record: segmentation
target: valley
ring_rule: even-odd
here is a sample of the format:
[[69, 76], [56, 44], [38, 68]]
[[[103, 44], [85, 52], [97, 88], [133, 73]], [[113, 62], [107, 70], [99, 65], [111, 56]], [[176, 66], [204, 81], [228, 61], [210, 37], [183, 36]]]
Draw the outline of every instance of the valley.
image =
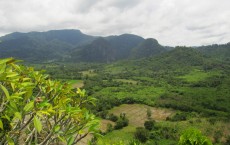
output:
[[[127, 144], [137, 141], [135, 134], [138, 127], [142, 127], [147, 133], [147, 140], [141, 143], [147, 145], [173, 145], [177, 143], [181, 134], [188, 128], [197, 128], [216, 145], [221, 145], [227, 143], [230, 139], [230, 125], [229, 121], [230, 117], [230, 69], [230, 44], [215, 45], [195, 47], [189, 47], [181, 46], [173, 47], [163, 46], [156, 40], [152, 38], [145, 39], [139, 36], [128, 34], [116, 36], [98, 37], [100, 36], [90, 36], [76, 30], [64, 30], [57, 31], [22, 33], [14, 33], [0, 38], [0, 57], [12, 57], [25, 60], [20, 64], [33, 67], [37, 70], [45, 72], [49, 77], [71, 85], [73, 89], [80, 88], [86, 90], [87, 96], [96, 98], [94, 105], [86, 105], [85, 107], [98, 117], [101, 121], [100, 134], [104, 137], [93, 138], [90, 136], [83, 140], [82, 144], [86, 144], [90, 139], [92, 144], [107, 145], [113, 144], [120, 145], [119, 142]], [[145, 121], [153, 123], [151, 129], [145, 129]]]

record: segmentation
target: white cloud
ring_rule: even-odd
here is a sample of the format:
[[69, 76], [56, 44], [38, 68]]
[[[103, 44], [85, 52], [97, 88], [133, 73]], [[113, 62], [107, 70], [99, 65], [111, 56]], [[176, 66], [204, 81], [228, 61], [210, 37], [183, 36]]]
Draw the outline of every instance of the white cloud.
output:
[[59, 0], [0, 0], [0, 35], [17, 31], [25, 32], [32, 31], [44, 31], [54, 29], [79, 29], [85, 33], [95, 35], [109, 35], [127, 33], [131, 33], [140, 35], [146, 38], [149, 37], [156, 38], [162, 45], [203, 45], [215, 43], [225, 43], [230, 41], [230, 8], [229, 10], [230, 0], [65, 0], [67, 1]]

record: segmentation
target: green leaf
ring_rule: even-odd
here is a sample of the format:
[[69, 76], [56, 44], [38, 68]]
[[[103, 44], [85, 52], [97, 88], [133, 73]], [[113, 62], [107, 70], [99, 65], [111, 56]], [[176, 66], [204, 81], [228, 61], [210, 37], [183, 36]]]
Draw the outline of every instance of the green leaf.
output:
[[2, 85], [0, 84], [1, 89], [3, 90], [7, 98], [8, 100], [9, 98], [9, 93], [7, 89]]
[[72, 136], [68, 139], [67, 144], [68, 145], [72, 145], [74, 141], [74, 137]]
[[0, 118], [0, 127], [3, 131], [4, 130], [2, 120]]
[[25, 106], [23, 110], [26, 112], [27, 112], [31, 111], [34, 107], [34, 102], [32, 101], [30, 102]]
[[58, 137], [61, 141], [66, 143], [65, 139], [62, 137], [58, 135]]
[[11, 73], [8, 73], [6, 77], [9, 78], [13, 77], [18, 76], [18, 73], [13, 72], [9, 72]]
[[15, 102], [11, 101], [10, 104], [11, 110], [12, 108], [14, 112], [17, 112], [18, 110], [17, 106]]
[[11, 58], [5, 58], [7, 59], [2, 59], [0, 60], [0, 64], [2, 64], [6, 63], [10, 61], [13, 61], [15, 59]]
[[90, 132], [94, 132], [95, 130], [99, 130], [98, 129], [99, 124], [94, 124], [90, 126], [88, 130]]
[[37, 117], [36, 115], [34, 118], [34, 125], [36, 130], [40, 133], [41, 129], [42, 131], [42, 126], [41, 122]]
[[4, 72], [6, 67], [6, 64], [5, 63], [1, 65], [0, 68], [0, 74]]
[[22, 121], [22, 117], [20, 113], [19, 112], [15, 112], [15, 117], [19, 119], [21, 121]]
[[7, 139], [8, 145], [14, 145], [14, 141], [9, 137], [7, 135]]
[[10, 83], [13, 90], [14, 92], [15, 90], [15, 83]]
[[60, 126], [58, 125], [54, 127], [54, 132], [58, 132], [60, 130]]

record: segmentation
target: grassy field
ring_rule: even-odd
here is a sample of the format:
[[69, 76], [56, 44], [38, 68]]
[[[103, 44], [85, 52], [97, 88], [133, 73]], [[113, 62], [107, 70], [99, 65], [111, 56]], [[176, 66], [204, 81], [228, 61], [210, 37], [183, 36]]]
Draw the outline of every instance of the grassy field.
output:
[[80, 88], [84, 86], [84, 84], [82, 80], [68, 80], [67, 82], [71, 84], [73, 88]]
[[112, 113], [118, 116], [122, 113], [125, 113], [127, 118], [129, 119], [129, 125], [137, 127], [140, 126], [144, 126], [144, 123], [147, 119], [148, 121], [147, 113], [147, 111], [148, 107], [151, 111], [151, 115], [152, 114], [151, 118], [157, 121], [161, 121], [166, 120], [167, 117], [173, 114], [173, 111], [168, 109], [164, 109], [152, 107], [146, 106], [148, 105], [136, 104], [123, 104], [110, 110], [110, 113]]
[[94, 96], [104, 96], [109, 98], [112, 97], [123, 98], [130, 97], [140, 101], [145, 101], [145, 104], [152, 105], [154, 105], [156, 99], [160, 96], [165, 93], [165, 88], [161, 87], [156, 87], [148, 86], [148, 87], [136, 85], [130, 84], [126, 84], [128, 85], [125, 85], [117, 87], [106, 87], [101, 89], [100, 91], [96, 92]]
[[103, 137], [99, 139], [97, 143], [99, 144], [97, 145], [109, 145], [117, 143], [121, 141], [122, 141], [122, 142], [127, 144], [129, 141], [130, 140], [134, 137], [133, 132], [135, 132], [135, 127], [128, 125], [130, 126], [125, 127], [120, 130], [115, 130], [109, 133], [108, 133]]
[[188, 82], [191, 83], [197, 82], [207, 79], [209, 77], [216, 76], [220, 75], [220, 71], [212, 71], [206, 72], [202, 70], [196, 69], [194, 69], [194, 70], [190, 72], [190, 73], [183, 76], [177, 77], [183, 79]]
[[116, 79], [114, 80], [120, 82], [129, 83], [135, 85], [138, 83], [137, 81], [125, 79]]
[[96, 74], [92, 68], [91, 70], [83, 71], [79, 72], [82, 73], [83, 76], [86, 76], [91, 77], [97, 75], [97, 72]]
[[[110, 110], [109, 112], [114, 114], [118, 116], [121, 114], [119, 113], [125, 113], [127, 118], [129, 119], [129, 126], [119, 130], [115, 130], [106, 134], [104, 137], [99, 139], [98, 142], [99, 145], [104, 145], [108, 144], [109, 145], [121, 141], [125, 143], [128, 143], [128, 141], [132, 140], [134, 136], [133, 136], [136, 127], [144, 126], [144, 121], [148, 120], [147, 115], [147, 108], [151, 109], [152, 114], [151, 118], [155, 120], [156, 120], [156, 125], [160, 128], [170, 128], [174, 130], [175, 130], [175, 137], [178, 138], [183, 132], [185, 130], [192, 127], [196, 128], [202, 131], [203, 134], [207, 136], [214, 142], [217, 135], [220, 134], [220, 139], [221, 141], [225, 141], [226, 137], [230, 134], [230, 123], [228, 122], [219, 121], [211, 123], [205, 118], [204, 118], [197, 116], [191, 117], [189, 118], [185, 121], [167, 121], [166, 118], [176, 113], [174, 110], [166, 109], [151, 107], [146, 105], [138, 104], [123, 104]], [[171, 144], [170, 143], [174, 144], [178, 141], [172, 140], [162, 139], [158, 141], [158, 144], [165, 145]], [[108, 121], [104, 120], [104, 125], [102, 124], [105, 127], [108, 122]]]

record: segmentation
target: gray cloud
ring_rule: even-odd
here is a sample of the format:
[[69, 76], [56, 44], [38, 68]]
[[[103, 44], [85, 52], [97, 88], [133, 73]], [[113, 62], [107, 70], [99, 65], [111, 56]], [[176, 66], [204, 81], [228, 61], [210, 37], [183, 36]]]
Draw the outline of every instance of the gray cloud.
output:
[[68, 1], [59, 0], [0, 0], [0, 35], [2, 35], [17, 31], [25, 32], [32, 31], [45, 31], [53, 29], [79, 29], [88, 34], [97, 35], [110, 35], [126, 33], [131, 33], [140, 35], [146, 38], [149, 37], [156, 38], [161, 44], [174, 46], [177, 45], [198, 45], [218, 43], [226, 43], [230, 41], [230, 8], [229, 10], [230, 0], [66, 0]]

